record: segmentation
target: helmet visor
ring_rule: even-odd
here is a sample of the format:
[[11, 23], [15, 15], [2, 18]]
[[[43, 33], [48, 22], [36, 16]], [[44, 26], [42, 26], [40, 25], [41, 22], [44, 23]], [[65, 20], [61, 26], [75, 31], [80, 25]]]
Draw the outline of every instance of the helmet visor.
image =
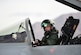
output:
[[49, 25], [46, 23], [42, 23], [42, 27], [45, 27]]

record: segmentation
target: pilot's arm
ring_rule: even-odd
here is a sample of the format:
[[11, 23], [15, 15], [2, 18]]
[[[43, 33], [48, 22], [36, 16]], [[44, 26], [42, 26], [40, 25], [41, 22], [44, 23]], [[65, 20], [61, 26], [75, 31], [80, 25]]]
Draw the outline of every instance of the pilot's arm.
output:
[[56, 33], [51, 33], [48, 35], [43, 37], [41, 43], [41, 45], [55, 45], [59, 43], [57, 43], [58, 41], [58, 34]]

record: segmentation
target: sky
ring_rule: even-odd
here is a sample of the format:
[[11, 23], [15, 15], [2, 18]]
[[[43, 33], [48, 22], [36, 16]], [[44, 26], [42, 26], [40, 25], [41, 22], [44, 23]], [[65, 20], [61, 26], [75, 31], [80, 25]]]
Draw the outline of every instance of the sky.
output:
[[53, 19], [63, 14], [72, 13], [80, 12], [76, 10], [72, 8], [71, 8], [68, 6], [62, 4], [54, 0], [0, 0], [0, 31], [3, 31], [4, 29], [9, 27], [15, 23], [21, 21], [21, 20], [26, 18], [30, 18], [30, 19], [32, 23], [33, 25], [33, 23], [41, 21], [45, 19]]

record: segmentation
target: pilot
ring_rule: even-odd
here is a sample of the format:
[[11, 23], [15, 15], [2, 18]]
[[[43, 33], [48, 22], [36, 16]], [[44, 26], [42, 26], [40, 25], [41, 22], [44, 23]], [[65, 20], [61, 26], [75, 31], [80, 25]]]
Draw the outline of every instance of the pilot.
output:
[[58, 43], [58, 30], [55, 28], [53, 23], [50, 23], [52, 22], [48, 19], [47, 19], [43, 21], [42, 21], [41, 25], [44, 30], [44, 35], [41, 41], [37, 39], [33, 42], [35, 47], [37, 44], [38, 46], [42, 45], [40, 46], [45, 45], [57, 45]]

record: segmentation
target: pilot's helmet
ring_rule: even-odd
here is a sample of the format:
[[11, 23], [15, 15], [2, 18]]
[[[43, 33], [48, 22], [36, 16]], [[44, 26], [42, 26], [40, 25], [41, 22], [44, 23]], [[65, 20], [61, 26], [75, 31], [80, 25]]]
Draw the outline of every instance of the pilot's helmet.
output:
[[47, 19], [43, 21], [42, 20], [41, 27], [45, 28], [43, 27], [46, 27], [48, 25], [50, 25], [52, 27], [54, 23], [53, 23], [48, 19]]

